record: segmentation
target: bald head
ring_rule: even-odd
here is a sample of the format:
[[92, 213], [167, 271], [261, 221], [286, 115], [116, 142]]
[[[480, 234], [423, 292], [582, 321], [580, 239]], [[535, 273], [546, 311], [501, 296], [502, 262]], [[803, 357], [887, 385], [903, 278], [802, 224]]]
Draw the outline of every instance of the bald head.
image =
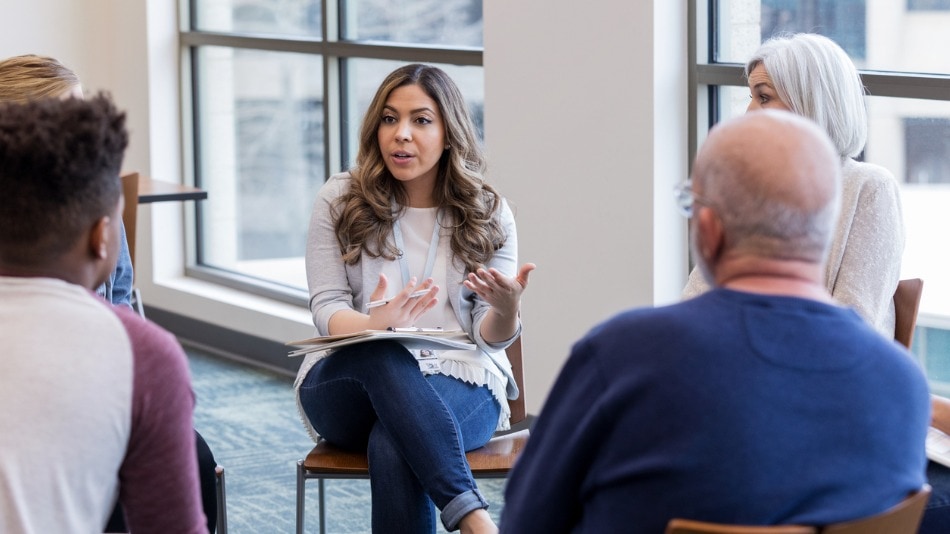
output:
[[771, 259], [823, 264], [840, 205], [840, 159], [826, 134], [812, 122], [788, 112], [769, 110], [751, 112], [720, 124], [712, 129], [696, 158], [693, 175], [693, 190], [704, 205], [713, 211], [721, 222], [724, 245], [729, 252]]

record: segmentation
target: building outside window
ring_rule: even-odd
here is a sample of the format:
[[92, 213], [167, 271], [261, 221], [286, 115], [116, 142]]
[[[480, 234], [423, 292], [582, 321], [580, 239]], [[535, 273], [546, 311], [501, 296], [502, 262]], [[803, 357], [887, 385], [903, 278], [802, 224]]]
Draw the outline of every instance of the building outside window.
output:
[[[862, 158], [888, 168], [900, 182], [906, 233], [902, 278], [924, 278], [924, 290], [914, 350], [924, 363], [936, 391], [950, 394], [950, 268], [950, 248], [945, 245], [944, 230], [950, 223], [950, 133], [950, 56], [942, 52], [950, 45], [950, 13], [934, 12], [948, 9], [950, 3], [938, 1], [885, 2], [814, 0], [694, 0], [691, 7], [696, 19], [697, 35], [693, 36], [696, 48], [694, 112], [698, 137], [712, 123], [745, 112], [750, 96], [740, 69], [762, 41], [779, 32], [815, 32], [832, 38], [846, 50], [860, 70], [869, 94], [869, 138]], [[712, 42], [711, 51], [701, 44]]]
[[188, 20], [180, 35], [186, 59], [182, 77], [192, 83], [185, 99], [191, 112], [185, 119], [194, 131], [190, 169], [197, 185], [208, 191], [208, 199], [196, 205], [196, 261], [188, 274], [304, 305], [307, 301], [304, 258], [311, 205], [327, 176], [347, 169], [355, 161], [356, 141], [363, 113], [383, 77], [400, 65], [413, 62], [433, 63], [447, 71], [459, 85], [480, 125], [484, 99], [482, 59], [482, 0], [343, 0], [323, 2], [316, 0], [190, 0]]
[[909, 11], [927, 11], [946, 10], [950, 10], [950, 0], [907, 0], [907, 7]]

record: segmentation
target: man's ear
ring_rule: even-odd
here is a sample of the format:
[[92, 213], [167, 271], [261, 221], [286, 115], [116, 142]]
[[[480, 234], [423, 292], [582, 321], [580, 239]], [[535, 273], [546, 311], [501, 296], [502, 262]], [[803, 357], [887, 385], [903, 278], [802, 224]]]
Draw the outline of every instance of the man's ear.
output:
[[91, 256], [100, 260], [106, 260], [108, 257], [110, 234], [109, 230], [112, 219], [108, 216], [104, 216], [96, 220], [89, 232], [88, 238], [89, 250]]
[[699, 233], [697, 242], [699, 250], [707, 266], [712, 267], [717, 264], [725, 245], [725, 239], [723, 226], [721, 220], [714, 210], [707, 206], [701, 205], [695, 210], [696, 226], [695, 231]]

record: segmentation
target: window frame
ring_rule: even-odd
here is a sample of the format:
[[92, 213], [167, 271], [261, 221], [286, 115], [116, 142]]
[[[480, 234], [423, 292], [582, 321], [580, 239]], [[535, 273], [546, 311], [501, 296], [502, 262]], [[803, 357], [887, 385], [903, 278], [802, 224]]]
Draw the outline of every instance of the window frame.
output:
[[[719, 115], [716, 103], [718, 86], [730, 86], [745, 87], [744, 65], [736, 63], [717, 63], [714, 59], [715, 46], [718, 23], [715, 19], [718, 12], [719, 0], [688, 0], [689, 122], [689, 144], [690, 170], [699, 144], [710, 127], [718, 121]], [[863, 69], [858, 70], [869, 96], [950, 101], [950, 74], [932, 74]]]
[[[205, 182], [200, 165], [202, 150], [199, 132], [200, 120], [197, 53], [201, 47], [211, 46], [228, 48], [297, 53], [321, 56], [323, 60], [324, 134], [324, 175], [328, 177], [342, 168], [342, 162], [351, 161], [355, 151], [349, 144], [343, 124], [343, 115], [347, 108], [346, 59], [368, 59], [445, 64], [483, 67], [483, 47], [455, 46], [401, 43], [381, 43], [377, 41], [347, 40], [340, 39], [346, 0], [321, 0], [321, 37], [284, 36], [246, 32], [222, 32], [196, 29], [198, 0], [182, 0], [183, 6], [178, 36], [181, 62], [182, 90], [184, 175], [199, 188]], [[197, 263], [202, 251], [202, 206], [196, 202], [186, 230], [189, 236], [187, 260], [185, 267], [186, 276], [303, 307], [309, 307], [309, 296], [306, 291], [221, 268]]]

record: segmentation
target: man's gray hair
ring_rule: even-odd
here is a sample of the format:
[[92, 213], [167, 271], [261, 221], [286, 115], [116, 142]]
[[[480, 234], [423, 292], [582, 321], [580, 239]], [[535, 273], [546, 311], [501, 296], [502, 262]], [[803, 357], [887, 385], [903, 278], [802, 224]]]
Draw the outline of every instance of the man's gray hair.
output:
[[823, 260], [831, 243], [833, 231], [840, 211], [840, 188], [828, 203], [817, 209], [811, 210], [785, 202], [784, 198], [766, 194], [755, 187], [755, 183], [732, 174], [725, 176], [729, 171], [726, 167], [711, 168], [704, 181], [710, 202], [718, 206], [733, 206], [730, 210], [719, 209], [718, 213], [728, 234], [735, 245], [746, 250], [754, 250], [758, 255], [778, 259], [807, 261], [814, 262]]

